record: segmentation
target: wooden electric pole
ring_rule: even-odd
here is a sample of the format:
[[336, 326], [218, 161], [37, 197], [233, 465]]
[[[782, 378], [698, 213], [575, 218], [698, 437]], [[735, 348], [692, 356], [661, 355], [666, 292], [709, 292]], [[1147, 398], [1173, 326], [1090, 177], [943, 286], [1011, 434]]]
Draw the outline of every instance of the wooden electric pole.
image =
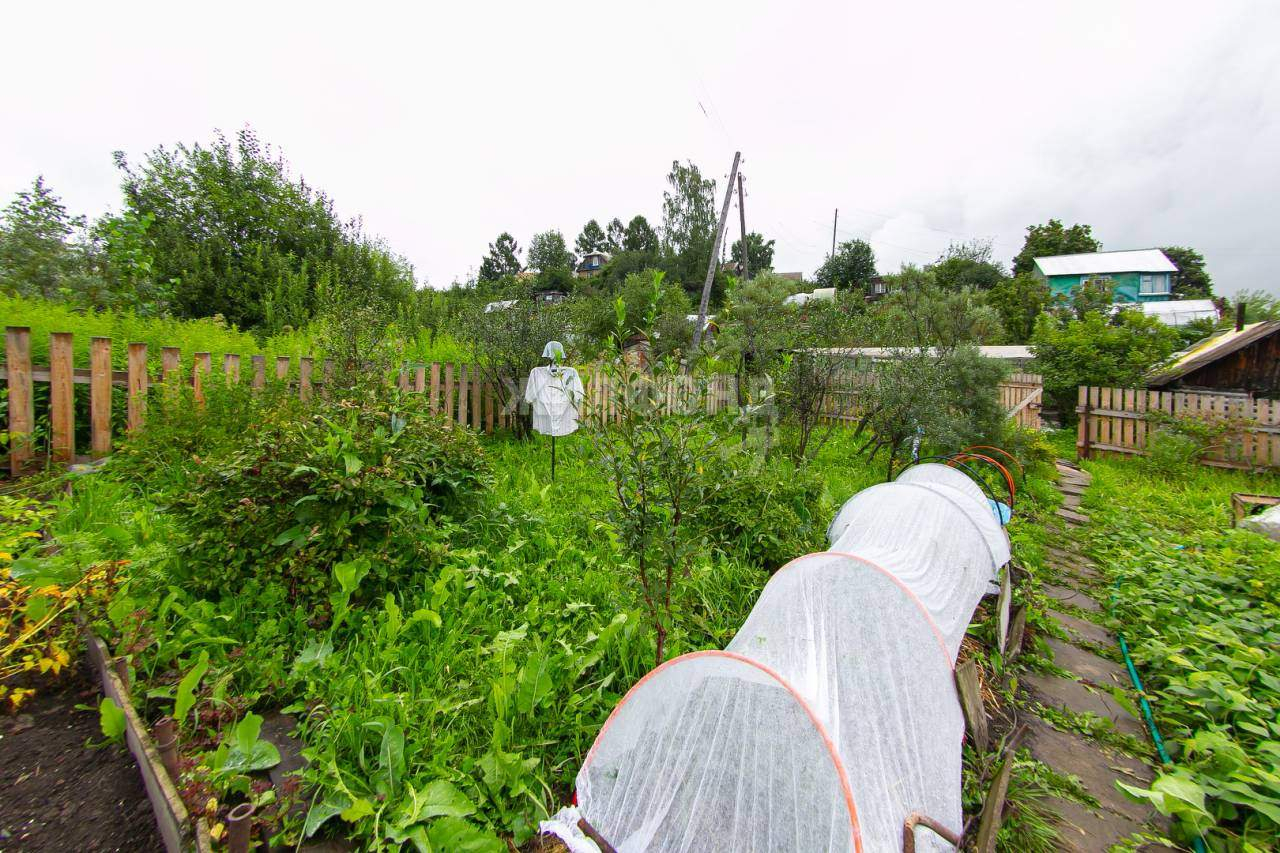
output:
[[750, 279], [750, 272], [749, 267], [747, 233], [745, 229], [745, 216], [743, 186], [743, 175], [739, 172], [737, 177], [738, 202], [740, 215], [741, 255], [742, 278], [744, 282]]
[[833, 219], [833, 228], [832, 241], [831, 256], [833, 259], [836, 251], [837, 223], [838, 223], [838, 207], [835, 211]]
[[703, 330], [705, 325], [710, 293], [717, 266], [740, 161], [740, 151], [735, 153], [714, 242], [710, 256], [708, 269], [700, 301], [697, 326], [694, 333], [689, 360], [690, 369], [692, 366], [692, 359], [701, 342]]

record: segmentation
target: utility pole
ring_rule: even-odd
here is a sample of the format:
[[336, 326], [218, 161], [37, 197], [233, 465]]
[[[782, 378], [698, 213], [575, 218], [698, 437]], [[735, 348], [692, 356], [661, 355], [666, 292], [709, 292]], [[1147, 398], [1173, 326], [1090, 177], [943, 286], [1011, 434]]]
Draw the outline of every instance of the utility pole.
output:
[[747, 236], [745, 228], [745, 216], [743, 186], [743, 176], [740, 171], [737, 176], [738, 201], [740, 217], [741, 253], [742, 277], [745, 282], [750, 279]]
[[698, 323], [693, 336], [692, 347], [689, 357], [689, 365], [692, 370], [692, 359], [701, 342], [703, 330], [705, 325], [710, 293], [720, 253], [740, 160], [740, 151], [735, 153], [714, 242], [710, 256], [709, 265], [701, 296], [698, 317]]
[[833, 259], [836, 251], [836, 240], [838, 217], [838, 208], [836, 208], [833, 220], [833, 228], [832, 241], [831, 256]]

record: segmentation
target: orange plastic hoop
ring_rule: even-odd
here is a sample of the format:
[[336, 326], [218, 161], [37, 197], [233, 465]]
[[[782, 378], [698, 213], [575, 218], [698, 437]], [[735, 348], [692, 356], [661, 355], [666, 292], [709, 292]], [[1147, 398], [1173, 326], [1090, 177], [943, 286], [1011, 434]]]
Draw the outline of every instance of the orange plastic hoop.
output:
[[981, 454], [971, 453], [966, 451], [950, 456], [954, 461], [961, 462], [967, 459], [973, 459], [985, 462], [995, 467], [1001, 474], [1007, 486], [1010, 500], [1010, 510], [1013, 509], [1016, 493], [1016, 488], [1013, 477], [1005, 466], [990, 457]]
[[1003, 449], [998, 447], [986, 445], [976, 445], [965, 448], [966, 451], [981, 450], [995, 451], [1011, 461], [1018, 469], [1020, 478], [1025, 478], [1025, 471], [1021, 463], [1014, 455]]

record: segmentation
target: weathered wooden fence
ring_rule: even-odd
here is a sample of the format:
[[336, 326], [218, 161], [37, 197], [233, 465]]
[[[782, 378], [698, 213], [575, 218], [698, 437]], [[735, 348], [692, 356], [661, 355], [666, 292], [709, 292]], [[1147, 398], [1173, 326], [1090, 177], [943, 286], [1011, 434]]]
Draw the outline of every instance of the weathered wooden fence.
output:
[[[13, 474], [26, 470], [36, 457], [34, 437], [37, 427], [36, 384], [46, 384], [49, 389], [47, 410], [42, 405], [40, 415], [47, 415], [49, 454], [52, 462], [67, 463], [109, 455], [114, 439], [113, 425], [131, 433], [144, 427], [148, 400], [157, 387], [187, 386], [198, 403], [204, 400], [208, 383], [217, 380], [238, 385], [244, 373], [252, 388], [262, 389], [270, 382], [282, 383], [305, 399], [322, 388], [333, 371], [332, 363], [307, 357], [252, 355], [245, 366], [239, 354], [222, 354], [215, 374], [213, 353], [194, 352], [186, 369], [179, 348], [162, 346], [157, 373], [146, 344], [128, 343], [126, 370], [113, 370], [113, 341], [107, 337], [92, 337], [87, 368], [73, 364], [73, 337], [69, 332], [50, 335], [49, 366], [32, 366], [30, 332], [25, 326], [6, 328], [5, 363], [0, 366], [0, 380], [7, 389], [9, 464]], [[432, 363], [405, 365], [399, 372], [397, 383], [404, 392], [429, 394], [429, 408], [465, 426], [488, 433], [511, 427], [515, 414], [510, 402], [522, 389], [495, 387], [479, 366], [471, 364]], [[670, 378], [664, 395], [670, 409], [691, 395], [700, 395], [710, 414], [737, 405], [734, 376], [716, 375], [697, 382], [691, 377]], [[588, 366], [580, 371], [586, 389], [582, 417], [602, 424], [620, 418], [607, 377], [602, 371]], [[77, 454], [75, 386], [88, 385], [89, 454]], [[113, 397], [124, 406], [113, 418]]]
[[999, 386], [1000, 401], [1003, 408], [1016, 423], [1025, 428], [1041, 429], [1041, 419], [1040, 415], [1043, 391], [1043, 383], [1041, 375], [1022, 372], [1016, 372], [1009, 375]]
[[[116, 343], [106, 337], [91, 338], [87, 367], [74, 365], [72, 333], [51, 333], [48, 366], [32, 365], [30, 329], [8, 326], [0, 380], [7, 389], [9, 469], [15, 474], [27, 469], [36, 457], [37, 411], [35, 385], [48, 385], [47, 405], [40, 406], [42, 432], [46, 422], [50, 461], [61, 464], [109, 455], [119, 431], [132, 432], [144, 428], [149, 399], [162, 388], [187, 387], [198, 404], [204, 401], [209, 382], [245, 383], [258, 390], [276, 382], [305, 398], [321, 390], [334, 371], [331, 363], [307, 357], [252, 355], [243, 366], [240, 354], [226, 353], [216, 360], [210, 352], [193, 352], [186, 364], [178, 347], [161, 347], [158, 361], [143, 343], [125, 343], [124, 370], [113, 369]], [[396, 380], [403, 392], [429, 394], [429, 408], [461, 424], [488, 433], [511, 427], [516, 414], [512, 402], [522, 389], [495, 387], [479, 366], [471, 364], [434, 363], [404, 365]], [[721, 374], [700, 377], [680, 376], [661, 379], [664, 403], [671, 411], [694, 398], [709, 414], [737, 408], [737, 387], [734, 375]], [[596, 366], [579, 368], [585, 391], [582, 418], [597, 423], [617, 422], [621, 415], [608, 375]], [[1039, 427], [1040, 376], [1016, 373], [999, 388], [1002, 402], [1019, 423]], [[76, 389], [87, 384], [89, 454], [77, 453]], [[839, 395], [856, 394], [857, 377], [849, 377], [850, 388]]]
[[1253, 399], [1244, 394], [1183, 391], [1157, 391], [1139, 388], [1082, 387], [1078, 391], [1077, 411], [1080, 416], [1077, 435], [1077, 453], [1083, 459], [1099, 452], [1145, 455], [1150, 437], [1158, 427], [1161, 414], [1175, 418], [1188, 417], [1230, 424], [1221, 444], [1210, 449], [1201, 460], [1205, 464], [1218, 467], [1249, 469], [1280, 466], [1280, 400]]

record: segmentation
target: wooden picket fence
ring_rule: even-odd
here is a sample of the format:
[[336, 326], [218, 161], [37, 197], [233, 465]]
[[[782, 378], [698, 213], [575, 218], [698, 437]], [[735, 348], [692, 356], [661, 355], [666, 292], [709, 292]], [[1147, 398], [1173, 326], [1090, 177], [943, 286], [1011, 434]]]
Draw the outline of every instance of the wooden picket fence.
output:
[[[30, 329], [23, 327], [6, 328], [5, 363], [0, 366], [0, 380], [7, 389], [9, 468], [15, 474], [28, 470], [36, 458], [36, 384], [48, 385], [49, 462], [64, 464], [107, 456], [116, 437], [113, 424], [131, 433], [144, 428], [148, 399], [155, 388], [186, 386], [197, 403], [203, 403], [209, 382], [241, 383], [243, 372], [252, 388], [263, 389], [270, 382], [283, 384], [304, 399], [321, 390], [334, 369], [331, 362], [305, 357], [251, 355], [243, 371], [240, 354], [222, 354], [216, 374], [213, 353], [194, 352], [186, 368], [178, 347], [160, 347], [159, 372], [154, 372], [146, 343], [128, 343], [124, 370], [113, 369], [113, 340], [105, 337], [91, 337], [88, 368], [74, 366], [72, 333], [58, 332], [50, 334], [48, 366], [32, 365]], [[429, 394], [429, 410], [481, 432], [491, 433], [512, 427], [519, 388], [497, 388], [476, 364], [437, 363], [403, 365], [396, 380], [403, 392]], [[733, 374], [694, 377], [685, 375], [664, 378], [658, 393], [667, 412], [697, 404], [711, 414], [737, 408], [737, 383]], [[595, 364], [578, 369], [584, 384], [583, 420], [599, 424], [615, 423], [622, 416], [608, 375]], [[1001, 401], [1020, 424], [1039, 427], [1040, 376], [1016, 373], [1000, 386]], [[75, 385], [88, 385], [89, 454], [77, 454]], [[847, 389], [832, 396], [831, 418], [850, 421], [850, 397], [856, 397], [859, 376], [850, 374]], [[123, 397], [123, 418], [113, 418], [113, 398]]]
[[1212, 448], [1200, 461], [1204, 464], [1217, 467], [1248, 469], [1280, 467], [1280, 400], [1253, 399], [1244, 394], [1186, 391], [1158, 391], [1141, 388], [1082, 387], [1078, 389], [1077, 411], [1080, 416], [1077, 434], [1077, 454], [1084, 459], [1100, 453], [1145, 455], [1150, 436], [1159, 427], [1152, 417], [1157, 413], [1178, 417], [1210, 419], [1230, 419], [1233, 425], [1220, 446]]
[[[189, 386], [196, 402], [204, 402], [207, 384], [216, 379], [212, 353], [194, 352], [189, 370], [183, 370], [180, 348], [162, 346], [159, 373], [151, 372], [147, 344], [128, 343], [126, 370], [112, 369], [113, 341], [106, 337], [91, 338], [88, 368], [74, 367], [72, 333], [54, 333], [50, 335], [49, 366], [32, 366], [29, 328], [7, 327], [4, 365], [0, 365], [0, 380], [8, 389], [9, 468], [14, 475], [27, 470], [36, 459], [33, 437], [37, 424], [34, 385], [47, 383], [50, 462], [65, 464], [107, 456], [113, 447], [113, 388], [125, 389], [124, 429], [130, 433], [144, 428], [148, 398], [153, 387]], [[498, 389], [476, 364], [437, 363], [404, 365], [396, 379], [402, 392], [429, 394], [431, 411], [487, 434], [511, 427], [515, 417], [512, 399], [520, 389]], [[305, 357], [254, 355], [249, 358], [248, 380], [256, 390], [270, 382], [283, 383], [305, 400], [322, 388], [334, 369], [331, 362]], [[687, 376], [669, 378], [663, 392], [664, 405], [670, 412], [696, 394], [710, 414], [736, 406], [736, 386], [732, 375], [718, 375], [697, 380]], [[590, 365], [579, 370], [584, 384], [583, 419], [602, 424], [616, 421], [621, 417], [606, 373]], [[75, 385], [89, 385], [89, 454], [77, 454]], [[229, 352], [220, 359], [221, 380], [235, 385], [242, 381], [241, 356]]]

